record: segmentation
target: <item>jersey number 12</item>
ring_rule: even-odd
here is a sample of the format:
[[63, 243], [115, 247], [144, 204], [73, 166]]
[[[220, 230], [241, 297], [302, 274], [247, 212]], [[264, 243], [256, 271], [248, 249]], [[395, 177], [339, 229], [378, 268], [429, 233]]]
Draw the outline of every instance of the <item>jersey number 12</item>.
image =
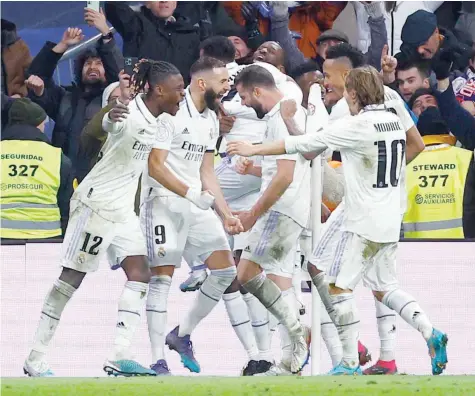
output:
[[[405, 140], [401, 139], [392, 141], [390, 148], [388, 148], [385, 141], [378, 141], [373, 143], [378, 147], [378, 158], [377, 179], [376, 184], [373, 184], [373, 188], [388, 188], [388, 183], [386, 178], [388, 163], [390, 166], [389, 177], [391, 186], [396, 187], [398, 186], [399, 179], [405, 155], [405, 150], [406, 144]], [[398, 148], [400, 145], [400, 151], [398, 154]], [[400, 160], [399, 166], [397, 165]]]

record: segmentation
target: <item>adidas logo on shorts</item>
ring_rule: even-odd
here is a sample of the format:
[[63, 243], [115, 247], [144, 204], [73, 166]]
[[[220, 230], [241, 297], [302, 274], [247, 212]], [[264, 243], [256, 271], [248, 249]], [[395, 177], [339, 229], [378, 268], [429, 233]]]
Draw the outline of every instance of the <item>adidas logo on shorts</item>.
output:
[[190, 134], [190, 133], [188, 129], [189, 128], [185, 128], [182, 132], [182, 134]]
[[245, 252], [250, 253], [251, 253], [250, 246], [246, 246], [244, 250]]

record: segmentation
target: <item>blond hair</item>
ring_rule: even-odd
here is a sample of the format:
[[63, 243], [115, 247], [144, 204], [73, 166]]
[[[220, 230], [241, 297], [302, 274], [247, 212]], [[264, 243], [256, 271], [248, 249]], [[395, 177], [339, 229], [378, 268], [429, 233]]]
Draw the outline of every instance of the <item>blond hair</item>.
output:
[[376, 105], [384, 103], [384, 87], [381, 76], [375, 68], [371, 66], [364, 66], [356, 68], [349, 71], [345, 81], [345, 86], [348, 93], [351, 90], [356, 92], [356, 99], [360, 107], [363, 108], [369, 105]]

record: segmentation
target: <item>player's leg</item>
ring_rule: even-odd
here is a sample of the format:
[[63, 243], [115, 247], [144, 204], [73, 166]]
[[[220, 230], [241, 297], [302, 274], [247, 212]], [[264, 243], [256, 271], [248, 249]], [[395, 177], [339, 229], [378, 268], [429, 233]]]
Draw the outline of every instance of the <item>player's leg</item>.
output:
[[[298, 373], [308, 361], [308, 349], [305, 338], [305, 332], [299, 321], [299, 317], [296, 311], [295, 296], [292, 289], [291, 275], [293, 271], [292, 264], [287, 272], [290, 276], [280, 286], [290, 291], [284, 294], [276, 283], [280, 278], [271, 279], [273, 274], [280, 275], [282, 268], [285, 264], [288, 253], [294, 247], [301, 232], [301, 227], [291, 219], [281, 213], [270, 211], [259, 219], [254, 226], [249, 236], [249, 245], [243, 253], [238, 268], [238, 279], [245, 289], [256, 297], [279, 321], [287, 330], [292, 341], [292, 357], [290, 366], [293, 373]], [[267, 276], [263, 274], [262, 269], [266, 271]]]
[[[150, 368], [158, 375], [169, 375], [170, 371], [165, 356], [165, 339], [167, 323], [167, 309], [169, 292], [175, 268], [179, 268], [180, 266], [189, 227], [190, 203], [178, 197], [156, 197], [142, 204], [141, 213], [141, 227], [146, 240], [148, 261], [152, 274], [149, 286], [149, 291], [146, 304], [146, 311], [148, 328], [151, 345], [153, 363]], [[190, 257], [186, 257], [191, 263]]]
[[207, 274], [206, 269], [206, 265], [201, 260], [194, 258], [190, 258], [184, 257], [185, 262], [187, 263], [190, 269], [189, 277], [185, 281], [180, 284], [180, 290], [183, 292], [189, 292], [199, 290], [202, 284], [206, 280]]
[[297, 300], [299, 308], [299, 315], [305, 315], [305, 307], [303, 303], [302, 294], [302, 288], [301, 283], [302, 275], [301, 277], [302, 269], [302, 258], [301, 253], [300, 246], [298, 243], [294, 258], [294, 262], [292, 278], [292, 286], [294, 290]]
[[375, 297], [374, 299], [375, 303], [376, 315], [379, 338], [380, 338], [380, 353], [378, 361], [372, 366], [365, 370], [364, 370], [363, 374], [368, 375], [391, 375], [397, 373], [397, 368], [395, 358], [396, 323], [396, 312], [391, 309], [382, 303]]
[[[43, 305], [32, 349], [24, 365], [24, 374], [35, 377], [52, 376], [53, 374], [46, 361], [46, 355], [50, 343], [55, 333], [63, 311], [69, 301], [82, 282], [87, 272], [92, 272], [97, 270], [100, 258], [107, 247], [106, 236], [101, 236], [95, 231], [104, 231], [104, 220], [99, 224], [94, 213], [86, 206], [78, 204], [75, 208], [71, 208], [71, 215], [63, 242], [61, 263], [62, 271], [58, 279], [54, 281], [53, 286], [47, 295]], [[98, 235], [101, 239], [101, 244], [95, 245]]]
[[[240, 292], [245, 303], [250, 317], [253, 334], [258, 350], [258, 360], [257, 364], [252, 363], [251, 367], [248, 366], [243, 372], [243, 375], [252, 375], [265, 372], [271, 367], [273, 359], [271, 348], [271, 341], [269, 325], [269, 313], [259, 300], [250, 293], [248, 293], [240, 284]], [[243, 250], [247, 245], [248, 232], [233, 236], [233, 240], [234, 258], [237, 267]]]
[[108, 357], [103, 366], [104, 371], [109, 375], [134, 376], [156, 376], [155, 372], [132, 359], [130, 347], [137, 328], [141, 320], [147, 299], [147, 295], [150, 279], [150, 270], [148, 264], [146, 243], [140, 225], [139, 219], [134, 214], [128, 221], [117, 225], [115, 235], [108, 250], [108, 259], [112, 269], [122, 268], [127, 278], [118, 303], [118, 316], [113, 351]]
[[200, 372], [200, 367], [194, 355], [190, 335], [202, 319], [206, 317], [218, 303], [225, 291], [231, 284], [236, 277], [236, 270], [227, 238], [221, 223], [214, 212], [210, 208], [207, 212], [192, 208], [192, 223], [185, 248], [191, 254], [201, 258], [206, 264], [211, 273], [201, 287], [190, 310], [182, 319], [179, 326], [167, 335], [166, 342], [170, 349], [175, 350], [180, 356], [184, 366], [193, 372]]
[[329, 292], [334, 310], [336, 324], [340, 340], [342, 344], [342, 361], [328, 373], [331, 375], [358, 375], [362, 374], [360, 367], [358, 351], [359, 316], [353, 293], [353, 291], [360, 280], [365, 267], [366, 255], [363, 259], [363, 252], [367, 241], [353, 233], [347, 232], [343, 232], [337, 246], [334, 260], [331, 267], [328, 272], [329, 286]]
[[447, 354], [446, 347], [448, 339], [446, 334], [434, 328], [430, 320], [413, 296], [399, 288], [396, 279], [396, 257], [397, 243], [389, 244], [376, 255], [375, 262], [372, 270], [365, 274], [364, 279], [365, 283], [374, 290], [374, 294], [377, 300], [396, 312], [410, 325], [420, 332], [427, 344], [431, 358], [432, 372], [435, 375], [441, 374], [445, 370], [447, 362]]

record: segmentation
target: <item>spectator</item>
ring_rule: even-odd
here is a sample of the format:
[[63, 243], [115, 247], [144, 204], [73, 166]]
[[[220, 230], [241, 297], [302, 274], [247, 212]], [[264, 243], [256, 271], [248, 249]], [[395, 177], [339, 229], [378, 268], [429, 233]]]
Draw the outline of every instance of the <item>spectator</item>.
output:
[[27, 95], [27, 88], [25, 84], [25, 72], [32, 60], [28, 46], [22, 39], [18, 37], [15, 24], [5, 19], [1, 19], [1, 46], [2, 54], [1, 59], [2, 65], [1, 90], [8, 96], [16, 96], [23, 97]]
[[427, 61], [415, 59], [408, 59], [401, 53], [396, 55], [397, 62], [396, 77], [397, 89], [406, 102], [408, 102], [417, 89], [430, 87], [429, 77], [431, 72], [430, 65]]
[[[81, 42], [83, 38], [81, 30], [76, 28], [68, 28], [64, 33], [61, 41], [56, 45], [48, 41], [33, 61], [29, 71], [33, 76], [27, 80], [27, 84], [30, 89], [30, 98], [44, 108], [50, 118], [55, 121], [52, 139], [53, 146], [62, 148], [64, 153], [70, 158], [75, 170], [79, 160], [78, 155], [78, 138], [83, 128], [101, 108], [101, 99], [104, 88], [110, 83], [116, 80], [123, 63], [123, 59], [114, 39], [109, 33], [103, 36], [99, 41], [96, 49], [87, 50], [75, 60], [74, 69], [75, 80], [72, 86], [66, 88], [56, 85], [53, 80], [53, 73], [61, 57], [68, 48]], [[109, 32], [104, 15], [91, 10], [86, 14], [95, 16], [95, 26], [102, 32]]]
[[434, 14], [423, 10], [418, 10], [408, 17], [402, 29], [401, 36], [402, 39], [401, 52], [405, 53], [409, 58], [414, 57], [418, 57], [424, 59], [431, 59], [439, 57], [445, 52], [449, 51], [452, 52], [454, 61], [451, 70], [462, 70], [466, 68], [469, 57], [466, 55], [472, 52], [471, 48], [459, 42], [452, 32], [437, 26], [437, 19]]
[[238, 65], [245, 65], [252, 64], [254, 52], [259, 46], [261, 44], [259, 41], [259, 45], [255, 47], [250, 47], [257, 42], [255, 40], [251, 42], [249, 40], [248, 33], [244, 27], [238, 26], [232, 26], [228, 28], [220, 30], [219, 34], [226, 37], [231, 41], [235, 48], [235, 60]]
[[[271, 38], [281, 44], [287, 54], [288, 68], [293, 69], [305, 61], [305, 56], [298, 48], [289, 31], [289, 18], [287, 10], [287, 2], [273, 2], [273, 10], [271, 18], [272, 23]], [[381, 64], [381, 55], [383, 48], [387, 41], [387, 35], [380, 3], [375, 3], [367, 6], [371, 8], [371, 16], [368, 21], [371, 31], [372, 43], [366, 55], [367, 59], [367, 63], [372, 65], [379, 69]], [[335, 29], [331, 29], [322, 33], [316, 40], [316, 56], [312, 58], [318, 63], [320, 70], [322, 69], [328, 48], [343, 43], [350, 43], [347, 35]]]
[[431, 106], [437, 108], [437, 114], [440, 119], [447, 124], [449, 130], [465, 148], [471, 150], [475, 149], [475, 119], [465, 110], [464, 110], [456, 100], [450, 83], [447, 78], [447, 85], [441, 88], [447, 87], [443, 92], [430, 88], [422, 88], [417, 90], [408, 103], [410, 108], [414, 113], [418, 117]]
[[426, 147], [424, 151], [412, 161], [407, 171], [408, 207], [404, 219], [404, 237], [409, 238], [464, 238], [462, 223], [464, 189], [471, 188], [466, 183], [469, 166], [473, 158], [473, 152], [454, 146], [456, 141], [455, 137], [450, 136], [448, 127], [441, 117], [437, 107], [430, 106], [425, 108], [419, 116], [418, 128]]
[[3, 132], [3, 129], [7, 126], [8, 122], [8, 115], [10, 108], [12, 104], [16, 99], [8, 97], [2, 90], [1, 95], [1, 129]]
[[285, 61], [285, 53], [283, 49], [280, 44], [274, 41], [267, 41], [262, 44], [253, 54], [253, 62], [263, 62], [271, 64], [284, 74], [286, 74]]
[[[393, 56], [399, 52], [402, 43], [401, 38], [401, 34], [402, 28], [408, 16], [418, 10], [424, 10], [428, 12], [435, 12], [439, 6], [444, 2], [442, 1], [385, 1], [380, 3], [382, 3], [387, 35], [387, 41], [389, 49], [388, 54]], [[369, 51], [369, 47], [373, 40], [370, 29], [369, 18], [371, 15], [371, 8], [376, 2], [353, 1], [351, 4], [355, 10], [358, 28], [357, 48], [364, 53]]]
[[311, 60], [307, 61], [291, 71], [290, 75], [295, 81], [298, 85], [302, 91], [303, 97], [302, 105], [306, 110], [308, 106], [308, 98], [311, 86], [314, 84], [319, 84], [323, 86], [324, 77], [319, 68], [317, 64]]
[[43, 133], [45, 125], [46, 113], [41, 107], [26, 98], [14, 100], [9, 111], [9, 126], [2, 131], [2, 141], [1, 146], [2, 156], [1, 163], [2, 167], [1, 226], [1, 237], [15, 239], [40, 239], [60, 236], [65, 231], [69, 214], [69, 203], [72, 192], [72, 182], [71, 161], [57, 148], [53, 147]]
[[[316, 1], [308, 2], [287, 2], [290, 19], [287, 25], [297, 42], [298, 47], [305, 57], [310, 58], [316, 57], [316, 48], [315, 43], [321, 32], [331, 29], [334, 21], [345, 7], [348, 2]], [[242, 9], [247, 3], [251, 3], [258, 11], [259, 31], [266, 36], [270, 31], [270, 18], [272, 14], [272, 8], [267, 5], [267, 2], [255, 2], [225, 1], [224, 6], [234, 21], [241, 25], [245, 25], [245, 20], [242, 14]]]
[[452, 84], [453, 89], [457, 99], [464, 109], [466, 109], [473, 116], [475, 116], [475, 52], [472, 57], [469, 61], [469, 66], [463, 75], [455, 78]]
[[189, 19], [178, 14], [175, 10], [177, 5], [177, 1], [148, 1], [141, 7], [139, 12], [133, 11], [126, 2], [107, 1], [105, 7], [107, 18], [122, 37], [124, 42], [123, 49], [124, 56], [166, 61], [172, 63], [178, 68], [187, 84], [190, 78], [189, 73], [191, 65], [199, 58], [200, 31], [198, 27], [191, 24]]

